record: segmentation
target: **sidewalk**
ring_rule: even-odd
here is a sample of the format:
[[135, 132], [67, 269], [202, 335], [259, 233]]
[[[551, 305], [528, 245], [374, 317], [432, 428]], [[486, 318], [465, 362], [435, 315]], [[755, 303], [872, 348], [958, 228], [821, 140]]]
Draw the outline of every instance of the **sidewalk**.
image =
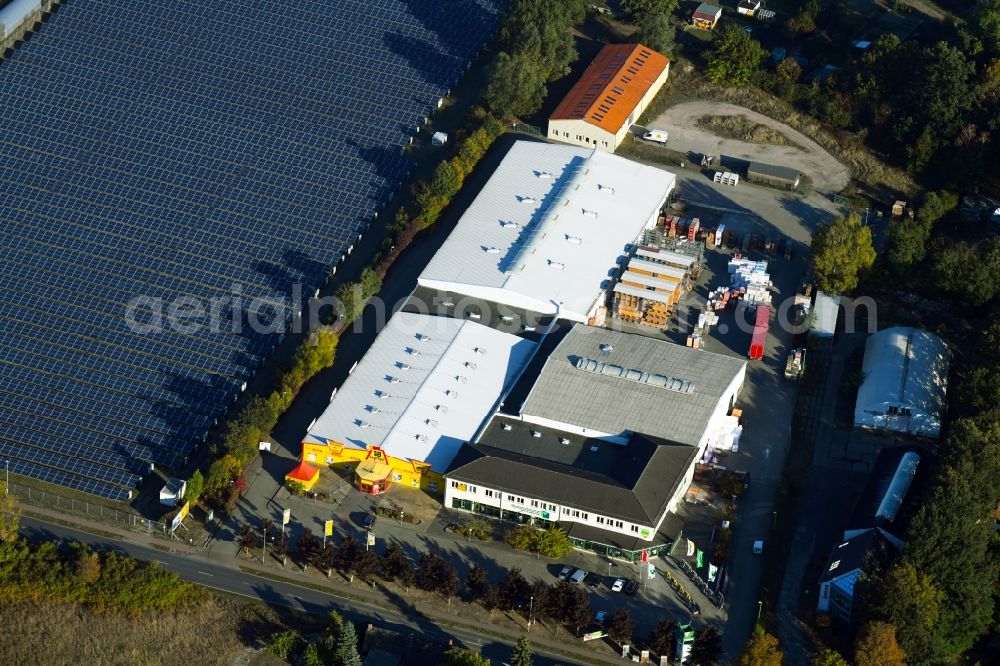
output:
[[[447, 605], [439, 596], [412, 588], [407, 592], [395, 584], [376, 581], [376, 591], [358, 582], [350, 583], [336, 572], [329, 578], [311, 568], [305, 572], [290, 558], [287, 567], [265, 565], [252, 556], [225, 555], [218, 549], [210, 556], [208, 550], [185, 542], [165, 540], [154, 535], [115, 528], [99, 522], [21, 503], [24, 514], [116, 540], [185, 555], [243, 572], [248, 576], [260, 576], [260, 580], [274, 580], [310, 588], [329, 594], [332, 598], [348, 604], [353, 602], [400, 613], [409, 617], [417, 615], [433, 622], [445, 632], [449, 629], [464, 629], [512, 643], [526, 634], [525, 618], [497, 611], [492, 617], [477, 606], [454, 598]], [[590, 642], [585, 648], [560, 627], [556, 631], [559, 638], [554, 637], [548, 626], [536, 620], [529, 636], [536, 648], [588, 663], [620, 663], [614, 647], [605, 640]]]

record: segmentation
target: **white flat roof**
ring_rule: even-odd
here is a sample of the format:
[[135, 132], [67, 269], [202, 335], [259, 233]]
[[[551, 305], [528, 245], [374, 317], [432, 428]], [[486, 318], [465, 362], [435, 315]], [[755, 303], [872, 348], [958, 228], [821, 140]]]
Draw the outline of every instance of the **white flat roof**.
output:
[[493, 412], [499, 398], [520, 374], [536, 347], [535, 343], [470, 321], [398, 311], [392, 316], [355, 369], [340, 388], [326, 410], [310, 428], [305, 441], [325, 443], [330, 440], [355, 448], [366, 448], [367, 444], [381, 446], [390, 456], [429, 463], [435, 471], [444, 472], [462, 443], [472, 438], [481, 425]]
[[675, 277], [681, 280], [687, 272], [685, 270], [669, 265], [634, 257], [628, 262], [628, 268], [633, 269], [646, 270], [662, 276]]
[[559, 313], [567, 318], [584, 321], [625, 251], [654, 220], [675, 181], [674, 174], [596, 150], [517, 140], [417, 281], [421, 286], [455, 292], [546, 314]]

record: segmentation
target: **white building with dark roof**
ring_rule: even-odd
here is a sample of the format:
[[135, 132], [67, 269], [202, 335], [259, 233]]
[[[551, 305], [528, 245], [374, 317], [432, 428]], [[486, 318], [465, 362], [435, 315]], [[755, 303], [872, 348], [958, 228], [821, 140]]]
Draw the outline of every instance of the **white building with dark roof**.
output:
[[935, 438], [939, 436], [946, 407], [946, 388], [951, 354], [942, 340], [929, 332], [917, 328], [895, 327], [880, 331], [866, 340], [863, 366], [864, 380], [858, 391], [854, 419], [855, 425], [880, 430], [887, 430]]
[[606, 294], [619, 263], [627, 254], [626, 247], [635, 243], [644, 230], [652, 228], [675, 182], [673, 174], [595, 150], [524, 141], [516, 142], [418, 279], [418, 287], [584, 323], [594, 320], [605, 301]]

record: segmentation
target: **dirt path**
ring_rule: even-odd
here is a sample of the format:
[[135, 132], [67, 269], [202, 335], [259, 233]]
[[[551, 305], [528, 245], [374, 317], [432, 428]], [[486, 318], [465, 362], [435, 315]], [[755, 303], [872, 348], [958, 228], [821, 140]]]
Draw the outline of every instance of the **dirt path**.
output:
[[[849, 170], [812, 139], [784, 124], [761, 114], [739, 106], [706, 100], [689, 102], [670, 107], [648, 126], [670, 131], [670, 147], [676, 151], [709, 154], [796, 168], [810, 177], [817, 192], [830, 193], [839, 192], [849, 183]], [[795, 145], [778, 146], [757, 144], [721, 137], [697, 126], [698, 119], [707, 115], [741, 115], [752, 121], [780, 131]]]

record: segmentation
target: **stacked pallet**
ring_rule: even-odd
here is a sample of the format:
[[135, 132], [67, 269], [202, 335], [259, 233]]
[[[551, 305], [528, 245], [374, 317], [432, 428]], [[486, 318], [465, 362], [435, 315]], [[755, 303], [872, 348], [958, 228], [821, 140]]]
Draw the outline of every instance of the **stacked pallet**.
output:
[[727, 269], [731, 277], [732, 288], [740, 293], [740, 298], [749, 305], [753, 306], [772, 303], [770, 290], [772, 283], [767, 268], [767, 263], [763, 261], [753, 261], [743, 258], [738, 255], [730, 261]]

